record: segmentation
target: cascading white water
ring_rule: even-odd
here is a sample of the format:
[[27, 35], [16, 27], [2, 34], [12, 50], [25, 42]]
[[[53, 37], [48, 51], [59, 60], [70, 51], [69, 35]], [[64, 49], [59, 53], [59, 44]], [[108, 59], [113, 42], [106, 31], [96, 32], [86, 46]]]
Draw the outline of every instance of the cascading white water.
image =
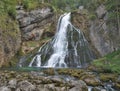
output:
[[48, 64], [47, 62], [46, 66], [51, 67], [55, 67], [57, 64], [59, 68], [60, 67], [67, 67], [66, 63], [64, 61], [66, 55], [68, 51], [67, 46], [68, 48], [67, 34], [67, 30], [66, 32], [68, 25], [70, 24], [69, 20], [70, 18], [70, 13], [66, 14], [65, 14], [62, 19], [61, 22], [60, 27], [59, 25], [59, 29], [55, 37], [55, 39], [53, 47], [54, 53], [53, 53], [48, 61]]
[[70, 21], [70, 17], [71, 13], [67, 13], [63, 15], [59, 18], [57, 29], [57, 33], [56, 33], [54, 38], [48, 43], [42, 46], [38, 52], [29, 65], [29, 67], [35, 66], [38, 67], [70, 67], [81, 67], [89, 63], [93, 58], [91, 51], [90, 51], [88, 43], [83, 34], [80, 30], [75, 28], [71, 23]]

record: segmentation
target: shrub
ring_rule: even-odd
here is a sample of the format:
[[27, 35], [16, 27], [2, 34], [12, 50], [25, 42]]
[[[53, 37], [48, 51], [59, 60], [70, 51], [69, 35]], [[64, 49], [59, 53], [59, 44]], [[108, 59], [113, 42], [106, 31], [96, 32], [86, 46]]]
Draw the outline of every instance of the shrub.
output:
[[25, 9], [29, 11], [30, 10], [37, 8], [39, 5], [39, 1], [37, 0], [23, 0], [23, 5]]
[[16, 11], [14, 7], [10, 7], [8, 10], [8, 15], [13, 19], [17, 18], [16, 17]]
[[89, 17], [90, 20], [95, 20], [96, 19], [96, 15], [94, 14], [90, 14]]

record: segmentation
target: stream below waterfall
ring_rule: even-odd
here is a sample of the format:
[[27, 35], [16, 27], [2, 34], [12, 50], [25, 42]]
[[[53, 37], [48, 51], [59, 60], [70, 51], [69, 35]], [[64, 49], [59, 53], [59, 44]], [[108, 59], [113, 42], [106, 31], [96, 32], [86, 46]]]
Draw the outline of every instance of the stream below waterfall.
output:
[[[10, 77], [9, 79], [14, 79], [18, 80], [23, 79], [27, 81], [30, 81], [32, 85], [33, 83], [37, 85], [35, 86], [39, 85], [39, 81], [40, 81], [40, 84], [53, 84], [57, 83], [58, 84], [62, 84], [60, 85], [61, 87], [63, 83], [64, 85], [62, 86], [67, 86], [71, 88], [73, 90], [62, 90], [65, 91], [86, 91], [86, 90], [74, 90], [77, 89], [83, 89], [87, 88], [87, 90], [88, 91], [118, 91], [120, 90], [115, 90], [114, 85], [116, 84], [110, 80], [106, 82], [104, 82], [98, 78], [99, 76], [99, 74], [82, 69], [70, 68], [72, 69], [66, 68], [63, 69], [59, 68], [54, 68], [56, 69], [50, 68], [42, 68], [38, 67], [40, 68], [32, 67], [24, 67], [20, 68], [4, 68], [0, 69], [0, 73], [2, 69], [2, 79], [0, 78], [2, 80], [4, 76], [6, 78], [7, 75], [7, 78]], [[39, 78], [38, 82], [34, 83], [39, 77], [40, 79]], [[55, 90], [58, 91], [62, 91], [60, 90]], [[5, 84], [4, 82], [3, 80], [3, 84]], [[41, 81], [42, 79], [42, 83]], [[1, 83], [0, 85], [1, 87]]]

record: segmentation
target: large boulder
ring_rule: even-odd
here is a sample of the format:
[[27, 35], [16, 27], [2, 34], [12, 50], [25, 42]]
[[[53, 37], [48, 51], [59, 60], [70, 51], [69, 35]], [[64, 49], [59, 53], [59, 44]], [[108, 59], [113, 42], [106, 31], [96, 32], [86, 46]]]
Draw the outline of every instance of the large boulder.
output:
[[17, 80], [15, 79], [13, 79], [8, 82], [8, 86], [11, 88], [16, 88], [17, 82]]
[[17, 88], [18, 87], [16, 91], [35, 91], [36, 87], [26, 80], [24, 81], [22, 81], [17, 84]]
[[10, 91], [12, 90], [7, 87], [3, 86], [4, 87], [0, 87], [0, 91]]
[[85, 82], [81, 80], [75, 81], [71, 80], [73, 81], [70, 81], [70, 82], [73, 87], [68, 91], [88, 91], [87, 86]]

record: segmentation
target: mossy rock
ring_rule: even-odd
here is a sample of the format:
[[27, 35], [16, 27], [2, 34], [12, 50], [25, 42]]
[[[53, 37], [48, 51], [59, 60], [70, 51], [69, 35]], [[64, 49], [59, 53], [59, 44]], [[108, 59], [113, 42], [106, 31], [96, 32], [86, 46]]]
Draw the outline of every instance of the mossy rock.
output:
[[85, 81], [87, 85], [92, 86], [100, 86], [101, 84], [101, 82], [96, 78], [85, 78], [84, 81]]
[[[64, 69], [57, 69], [58, 74], [64, 75], [62, 74], [66, 75], [66, 74], [70, 75], [70, 69], [62, 68]], [[72, 70], [71, 71], [72, 73]]]
[[86, 82], [87, 85], [92, 86], [100, 86], [101, 84], [100, 80], [97, 78], [98, 77], [92, 74], [85, 74], [83, 75], [82, 75], [80, 79]]
[[107, 82], [111, 80], [111, 81], [116, 82], [116, 81], [118, 77], [119, 76], [115, 74], [105, 73], [101, 73], [100, 76], [100, 80], [104, 82]]
[[80, 78], [81, 75], [79, 74], [81, 74], [85, 71], [81, 69], [69, 69], [65, 68], [63, 69], [57, 69], [58, 74], [65, 75], [69, 75], [75, 77]]
[[115, 87], [114, 85], [115, 88], [120, 90], [120, 83], [115, 83]]
[[42, 72], [48, 75], [55, 75], [55, 69], [54, 68], [50, 68], [45, 70]]
[[92, 91], [101, 91], [101, 89], [97, 87], [94, 87], [93, 89], [92, 87]]

